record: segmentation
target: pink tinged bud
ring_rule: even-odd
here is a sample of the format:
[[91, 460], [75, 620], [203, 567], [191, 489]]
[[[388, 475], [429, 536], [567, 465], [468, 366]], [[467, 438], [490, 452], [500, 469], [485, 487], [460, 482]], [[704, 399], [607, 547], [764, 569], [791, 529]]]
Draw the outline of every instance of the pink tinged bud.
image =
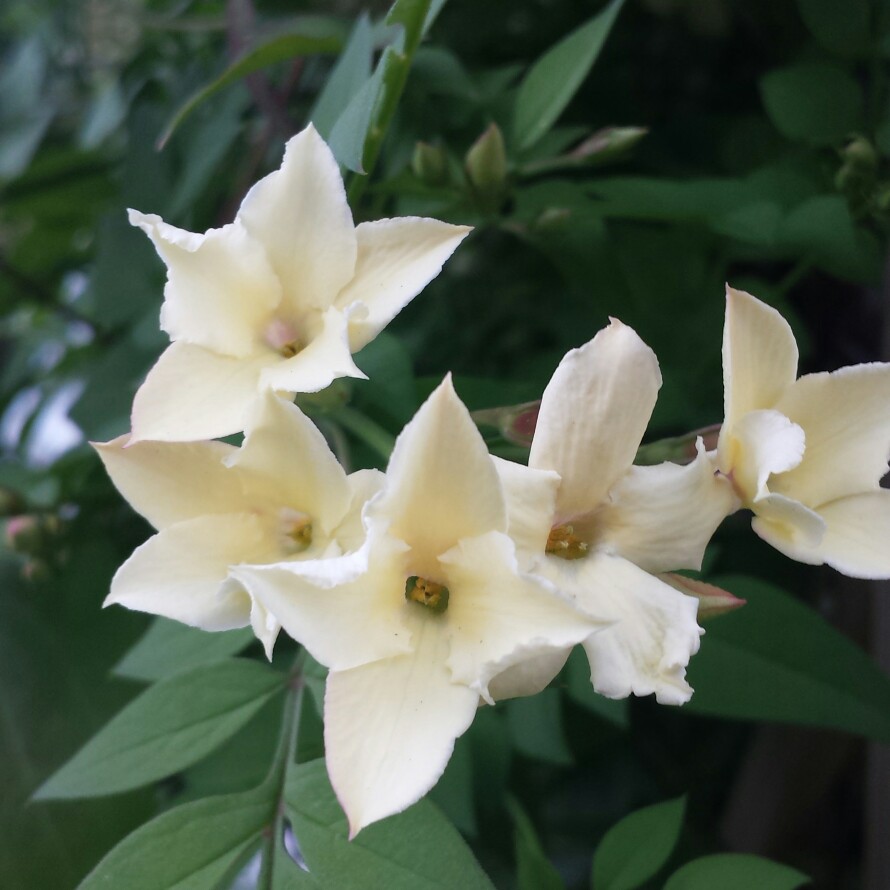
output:
[[731, 592], [711, 584], [674, 573], [664, 573], [658, 576], [664, 581], [682, 593], [695, 597], [699, 600], [698, 619], [704, 621], [709, 619], [737, 609], [746, 604], [746, 600], [735, 597]]
[[530, 446], [535, 432], [541, 401], [537, 400], [516, 405], [482, 410], [472, 412], [473, 419], [478, 424], [496, 427], [506, 440], [518, 445], [526, 447]]

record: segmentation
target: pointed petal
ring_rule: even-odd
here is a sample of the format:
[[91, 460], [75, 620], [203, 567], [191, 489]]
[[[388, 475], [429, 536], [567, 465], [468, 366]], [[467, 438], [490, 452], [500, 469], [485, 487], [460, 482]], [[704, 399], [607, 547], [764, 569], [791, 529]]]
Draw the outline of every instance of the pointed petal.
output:
[[489, 694], [495, 702], [517, 697], [533, 695], [545, 689], [563, 668], [571, 652], [571, 646], [562, 650], [555, 650], [534, 656], [514, 664], [492, 678], [488, 685]]
[[700, 580], [673, 573], [661, 573], [658, 577], [666, 583], [683, 593], [696, 598], [699, 602], [697, 617], [698, 621], [703, 622], [714, 617], [733, 611], [745, 605], [747, 601], [734, 596], [731, 592]]
[[345, 553], [361, 548], [366, 538], [366, 532], [363, 518], [368, 502], [382, 490], [385, 484], [385, 475], [377, 469], [357, 470], [346, 478], [352, 492], [351, 501], [347, 512], [336, 531], [336, 539]]
[[[403, 546], [385, 538], [378, 538], [366, 552], [336, 559], [325, 560], [333, 582], [323, 588], [300, 576], [301, 562], [261, 567], [238, 567], [232, 573], [250, 594], [275, 616], [290, 636], [305, 646], [316, 660], [334, 670], [346, 670], [374, 661], [411, 652], [411, 630], [406, 621], [409, 609], [404, 597], [406, 572]], [[365, 571], [358, 571], [363, 560]]]
[[245, 626], [249, 621], [250, 603], [248, 595], [229, 584], [221, 590], [231, 566], [243, 561], [263, 561], [269, 555], [266, 529], [255, 517], [241, 514], [200, 517], [168, 527], [140, 546], [115, 574], [105, 605], [116, 603], [134, 610], [156, 614], [207, 630], [221, 630]]
[[772, 482], [771, 489], [785, 494], [813, 507], [848, 495], [876, 489], [887, 468], [890, 451], [890, 364], [874, 363], [842, 368], [838, 371], [804, 376], [788, 389], [776, 407], [803, 428], [806, 435], [806, 453], [800, 465]]
[[843, 498], [821, 507], [819, 511], [827, 526], [820, 550], [825, 562], [844, 574], [852, 577], [871, 579], [890, 579], [890, 490], [880, 490]]
[[783, 495], [771, 494], [759, 500], [754, 506], [755, 516], [752, 522], [752, 528], [760, 537], [791, 559], [810, 564], [821, 564], [823, 560], [820, 554], [820, 548], [825, 532], [825, 522], [819, 514], [800, 503]]
[[108, 443], [93, 443], [114, 485], [131, 506], [156, 528], [162, 528], [175, 523], [207, 514], [246, 512], [249, 502], [244, 496], [238, 476], [224, 464], [236, 451], [235, 447], [219, 442], [171, 443], [163, 442], [139, 442], [129, 445], [129, 436], [123, 436]]
[[239, 221], [219, 229], [210, 229], [203, 236], [190, 233], [164, 223], [160, 217], [130, 210], [129, 220], [148, 234], [168, 269], [165, 300], [161, 313], [161, 327], [174, 340], [183, 340], [225, 355], [245, 357], [254, 353], [262, 329], [271, 312], [281, 301], [281, 288], [261, 244], [250, 236]]
[[243, 430], [248, 407], [258, 393], [261, 370], [269, 365], [281, 361], [279, 357], [271, 354], [247, 359], [238, 359], [222, 355], [191, 344], [176, 342], [165, 350], [135, 395], [132, 414], [132, 442], [144, 440], [176, 441], [181, 442], [223, 437]]
[[251, 598], [250, 623], [256, 637], [261, 643], [268, 661], [272, 661], [274, 645], [281, 629], [281, 625], [276, 618], [255, 598]]
[[496, 470], [481, 436], [454, 390], [449, 375], [431, 395], [398, 437], [387, 470], [387, 488], [371, 508], [371, 514], [389, 518], [392, 534], [410, 544], [418, 561], [413, 574], [435, 576], [436, 558], [464, 538], [506, 528], [504, 499]]
[[353, 497], [345, 473], [318, 428], [294, 405], [268, 392], [255, 402], [248, 419], [245, 439], [240, 449], [231, 456], [230, 463], [244, 474], [251, 491], [267, 501], [309, 514], [316, 535], [320, 530], [328, 536], [344, 516]]
[[725, 413], [724, 429], [730, 428], [746, 413], [760, 409], [773, 408], [787, 387], [794, 382], [797, 372], [798, 354], [797, 345], [790, 327], [778, 311], [747, 293], [726, 286], [727, 305], [723, 339], [723, 358]]
[[515, 543], [520, 560], [539, 557], [543, 552], [553, 524], [557, 492], [561, 481], [559, 475], [552, 471], [531, 469], [520, 464], [493, 456], [494, 463], [502, 485], [507, 508], [508, 535]]
[[455, 740], [471, 725], [478, 704], [478, 693], [451, 681], [445, 662], [448, 642], [435, 616], [419, 615], [415, 621], [413, 653], [367, 664], [349, 671], [333, 671], [328, 676], [325, 699], [325, 745], [328, 770], [333, 787], [350, 823], [350, 838], [367, 825], [407, 808], [427, 793], [438, 780], [452, 754]]
[[556, 521], [561, 522], [589, 512], [600, 504], [613, 484], [631, 465], [654, 407], [661, 380], [656, 357], [632, 329], [613, 319], [609, 327], [602, 330], [586, 346], [570, 351], [561, 361], [544, 393], [529, 458], [529, 467], [558, 471], [563, 480], [559, 490]]
[[780, 412], [773, 410], [756, 410], [745, 414], [735, 425], [721, 444], [725, 449], [719, 458], [721, 469], [730, 474], [734, 485], [748, 502], [758, 502], [769, 494], [767, 483], [773, 484], [770, 478], [773, 474], [784, 473], [798, 465], [803, 458], [807, 445], [804, 431]]
[[448, 663], [454, 681], [474, 689], [492, 705], [487, 681], [509, 667], [526, 659], [567, 649], [584, 639], [601, 625], [583, 613], [570, 601], [542, 579], [520, 573], [512, 542], [504, 533], [491, 532], [482, 536], [464, 540], [438, 560], [444, 567], [450, 598], [446, 616], [450, 639]]
[[283, 306], [297, 315], [308, 307], [327, 308], [353, 275], [356, 261], [357, 245], [354, 227], [338, 165], [326, 144], [311, 125], [288, 141], [281, 167], [255, 184], [245, 197], [238, 214], [247, 231], [263, 245], [284, 290]]
[[620, 555], [649, 572], [658, 572], [682, 568], [699, 569], [707, 544], [724, 518], [738, 508], [739, 502], [729, 481], [721, 475], [715, 475], [715, 468], [700, 437], [696, 442], [697, 458], [686, 466], [669, 463], [652, 466], [633, 466], [612, 490], [609, 503], [593, 518], [597, 546]]
[[271, 364], [263, 371], [261, 381], [263, 387], [289, 393], [302, 392], [316, 392], [328, 386], [334, 379], [345, 376], [361, 379], [367, 379], [365, 374], [355, 365], [350, 350], [348, 336], [348, 315], [333, 307], [322, 313], [309, 316], [311, 323], [307, 332], [310, 339], [307, 346], [294, 356]]
[[579, 604], [592, 614], [610, 619], [615, 623], [589, 636], [583, 644], [591, 667], [591, 681], [596, 692], [610, 698], [655, 694], [657, 701], [663, 704], [683, 704], [691, 698], [692, 691], [685, 679], [685, 669], [692, 654], [698, 651], [701, 631], [696, 622], [697, 600], [681, 593], [621, 557], [600, 553], [575, 562], [554, 566], [555, 558], [548, 558], [549, 577], [567, 592], [575, 596]]
[[367, 309], [367, 315], [350, 323], [351, 351], [356, 352], [376, 336], [440, 271], [443, 264], [470, 231], [471, 227], [450, 225], [435, 219], [415, 217], [403, 217], [362, 223], [356, 229], [358, 253], [354, 277], [337, 296], [336, 305], [343, 309], [359, 300]]

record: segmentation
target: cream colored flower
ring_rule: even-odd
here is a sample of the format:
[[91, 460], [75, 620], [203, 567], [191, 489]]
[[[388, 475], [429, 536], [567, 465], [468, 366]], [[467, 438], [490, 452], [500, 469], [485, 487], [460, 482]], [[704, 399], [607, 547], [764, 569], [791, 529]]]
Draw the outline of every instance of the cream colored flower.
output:
[[588, 636], [598, 626], [545, 582], [522, 573], [507, 528], [505, 501], [495, 467], [467, 411], [446, 378], [398, 438], [387, 470], [385, 488], [367, 507], [367, 571], [356, 579], [350, 570], [337, 578], [336, 560], [328, 560], [329, 578], [310, 582], [283, 566], [240, 567], [234, 572], [292, 636], [330, 669], [325, 698], [325, 749], [332, 784], [349, 819], [352, 835], [368, 824], [406, 808], [434, 786], [450, 758], [455, 739], [470, 726], [481, 697], [490, 701], [489, 679], [518, 662], [573, 645]]
[[798, 349], [790, 326], [777, 311], [747, 293], [727, 287], [727, 308], [723, 344], [725, 417], [715, 458], [717, 467], [732, 483], [743, 505], [754, 512], [753, 528], [758, 535], [791, 558], [813, 564], [827, 563], [847, 575], [866, 578], [890, 578], [890, 493], [879, 486], [887, 470], [890, 451], [890, 364], [874, 363], [845, 367], [833, 372], [797, 376]]
[[[575, 599], [587, 612], [612, 624], [584, 641], [595, 690], [608, 697], [655, 694], [659, 703], [682, 704], [693, 694], [685, 679], [685, 667], [699, 646], [700, 629], [696, 622], [697, 600], [676, 590], [653, 574], [680, 568], [699, 568], [706, 543], [734, 503], [731, 488], [714, 471], [700, 440], [696, 459], [689, 465], [632, 466], [662, 382], [655, 356], [632, 329], [615, 320], [589, 343], [566, 354], [544, 392], [528, 464], [538, 474], [536, 485], [517, 476], [517, 464], [497, 463], [508, 497], [511, 535], [518, 541], [526, 569], [539, 574]], [[561, 661], [554, 656], [502, 675], [491, 686], [497, 697], [529, 693], [549, 682], [567, 656], [564, 652]], [[551, 516], [542, 533], [536, 516]]]
[[288, 142], [281, 168], [258, 182], [246, 196], [233, 223], [200, 235], [175, 228], [154, 215], [130, 211], [130, 221], [148, 234], [169, 270], [160, 324], [172, 340], [135, 396], [132, 417], [133, 440], [191, 441], [225, 436], [244, 429], [247, 409], [258, 393], [270, 390], [282, 393], [319, 391], [340, 376], [364, 377], [351, 355], [375, 337], [438, 272], [470, 228], [414, 217], [377, 220], [354, 227], [337, 162], [311, 125]]
[[319, 431], [294, 405], [269, 394], [255, 402], [242, 448], [218, 442], [182, 443], [148, 442], [128, 443], [126, 437], [95, 446], [113, 482], [131, 505], [159, 531], [135, 551], [116, 573], [105, 605], [116, 603], [213, 631], [251, 625], [270, 656], [280, 625], [231, 575], [233, 565], [294, 560], [310, 578], [324, 572], [324, 561], [359, 549], [365, 537], [360, 519], [361, 506], [380, 488], [382, 473], [362, 470], [347, 477]]

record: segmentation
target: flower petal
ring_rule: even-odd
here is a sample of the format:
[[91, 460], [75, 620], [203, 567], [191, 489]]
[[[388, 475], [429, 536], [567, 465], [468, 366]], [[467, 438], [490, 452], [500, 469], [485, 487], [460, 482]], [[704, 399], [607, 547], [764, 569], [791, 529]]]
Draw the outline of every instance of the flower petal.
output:
[[411, 574], [434, 577], [438, 565], [436, 558], [464, 538], [506, 528], [505, 504], [498, 476], [485, 445], [466, 408], [457, 396], [449, 375], [431, 395], [398, 437], [388, 466], [386, 489], [369, 509], [370, 513], [390, 520], [392, 534], [410, 544], [418, 561]]
[[749, 504], [761, 500], [769, 494], [767, 483], [773, 484], [772, 474], [784, 473], [798, 465], [802, 459], [807, 446], [804, 431], [783, 414], [775, 410], [756, 410], [743, 415], [721, 442], [722, 452], [718, 458], [721, 470], [731, 475], [733, 484]]
[[346, 514], [336, 531], [336, 538], [345, 553], [360, 548], [366, 539], [366, 532], [363, 518], [369, 501], [381, 491], [385, 484], [385, 475], [377, 469], [366, 469], [353, 472], [347, 478], [352, 494], [352, 499]]
[[345, 376], [361, 379], [367, 379], [365, 374], [355, 365], [349, 348], [348, 331], [348, 314], [332, 307], [316, 315], [308, 333], [310, 338], [307, 346], [290, 358], [271, 363], [262, 373], [261, 383], [263, 387], [289, 393], [302, 392], [316, 392], [328, 386], [334, 379]]
[[613, 487], [609, 502], [593, 518], [597, 546], [620, 555], [649, 572], [659, 572], [683, 568], [699, 569], [707, 545], [722, 520], [740, 505], [730, 483], [725, 477], [715, 474], [715, 468], [700, 437], [696, 442], [697, 458], [686, 466], [669, 463], [652, 466], [635, 466]]
[[788, 495], [814, 508], [840, 497], [876, 489], [886, 472], [890, 450], [890, 364], [874, 363], [842, 368], [838, 371], [804, 376], [788, 389], [776, 407], [803, 428], [806, 435], [806, 453], [800, 465], [771, 482], [771, 489]]
[[448, 664], [454, 681], [474, 689], [490, 704], [494, 703], [488, 689], [489, 680], [509, 667], [526, 659], [567, 649], [584, 639], [602, 624], [583, 613], [571, 602], [542, 579], [520, 573], [512, 541], [503, 533], [492, 532], [478, 537], [464, 540], [440, 558], [450, 595], [446, 618], [450, 641]]
[[533, 695], [545, 689], [563, 668], [571, 652], [571, 646], [562, 650], [555, 650], [534, 656], [514, 664], [495, 676], [489, 681], [488, 688], [490, 696], [495, 702], [517, 697]]
[[281, 623], [255, 598], [251, 597], [250, 623], [256, 637], [263, 646], [267, 658], [271, 663], [273, 654], [274, 645], [281, 629]]
[[250, 600], [244, 591], [225, 583], [231, 566], [240, 562], [264, 560], [269, 555], [267, 529], [256, 517], [242, 514], [206, 516], [175, 524], [161, 531], [137, 549], [115, 574], [105, 605], [116, 603], [134, 610], [156, 614], [207, 630], [222, 630], [244, 626], [249, 622]]
[[333, 671], [328, 676], [325, 699], [325, 743], [327, 766], [333, 788], [349, 820], [351, 838], [363, 827], [407, 808], [429, 791], [442, 774], [453, 751], [454, 741], [473, 723], [479, 695], [469, 688], [452, 682], [445, 662], [449, 645], [436, 616], [415, 615], [414, 652], [344, 671]]
[[890, 579], [890, 490], [880, 490], [843, 498], [821, 507], [819, 511], [827, 526], [820, 550], [825, 562], [844, 574], [852, 577], [872, 579]]
[[552, 471], [532, 469], [517, 463], [496, 457], [492, 457], [502, 485], [507, 508], [508, 535], [515, 542], [520, 562], [527, 558], [538, 557], [544, 551], [553, 523], [557, 492], [561, 481], [559, 475]]
[[137, 392], [133, 403], [131, 441], [154, 440], [183, 442], [223, 437], [243, 430], [248, 406], [257, 397], [261, 371], [269, 365], [281, 361], [280, 357], [271, 354], [245, 359], [231, 358], [182, 341], [171, 344], [160, 357]]
[[726, 286], [727, 307], [723, 337], [723, 361], [725, 412], [724, 429], [730, 428], [746, 413], [760, 409], [773, 408], [787, 387], [794, 382], [797, 372], [798, 354], [797, 345], [790, 327], [778, 311], [747, 293]]
[[358, 251], [354, 277], [336, 298], [336, 305], [343, 309], [359, 300], [367, 309], [367, 315], [350, 323], [350, 337], [352, 352], [357, 351], [374, 338], [440, 271], [444, 263], [470, 231], [471, 227], [450, 225], [435, 219], [415, 217], [402, 217], [362, 223], [356, 228]]
[[795, 500], [779, 494], [771, 494], [761, 499], [754, 505], [755, 516], [752, 522], [752, 528], [760, 537], [791, 559], [810, 564], [821, 564], [823, 560], [820, 554], [820, 548], [825, 532], [825, 522], [819, 514]]
[[305, 562], [260, 566], [243, 566], [233, 569], [232, 573], [252, 596], [274, 615], [290, 636], [305, 646], [316, 660], [334, 670], [346, 670], [374, 661], [411, 651], [411, 630], [406, 622], [409, 610], [404, 594], [405, 586], [404, 547], [398, 542], [382, 537], [374, 539], [374, 545], [349, 556], [319, 561], [327, 564], [331, 582], [323, 587], [312, 583], [312, 576], [301, 576]]
[[252, 238], [239, 221], [201, 235], [193, 234], [166, 224], [160, 217], [129, 210], [129, 220], [148, 234], [168, 269], [165, 300], [161, 313], [161, 327], [174, 340], [183, 340], [225, 355], [245, 357], [257, 351], [261, 328], [281, 299], [281, 287], [261, 244]]
[[247, 512], [249, 502], [244, 496], [238, 475], [224, 464], [236, 451], [235, 447], [219, 442], [171, 443], [146, 441], [130, 444], [128, 435], [106, 443], [93, 443], [114, 485], [131, 506], [155, 527], [159, 528], [207, 514]]
[[611, 487], [631, 465], [654, 407], [661, 380], [656, 357], [632, 329], [613, 319], [609, 327], [602, 330], [585, 346], [570, 351], [561, 361], [544, 393], [529, 457], [529, 467], [558, 471], [563, 480], [558, 493], [556, 522], [561, 522], [587, 513], [600, 504]]
[[547, 576], [566, 592], [575, 596], [580, 606], [592, 614], [610, 619], [615, 623], [589, 636], [583, 644], [591, 667], [591, 681], [596, 692], [610, 698], [655, 694], [657, 701], [663, 704], [683, 704], [691, 698], [692, 691], [685, 679], [685, 669], [692, 654], [698, 651], [701, 631], [696, 622], [698, 600], [683, 594], [619, 556], [597, 553], [583, 559], [559, 565], [554, 557], [547, 558]]
[[295, 405], [267, 392], [255, 405], [248, 418], [245, 438], [241, 448], [230, 456], [230, 464], [244, 473], [251, 492], [271, 503], [285, 506], [309, 514], [315, 530], [329, 535], [345, 515], [353, 497], [345, 472], [330, 449], [324, 437], [312, 421]]
[[238, 216], [247, 231], [263, 245], [284, 290], [283, 307], [296, 316], [308, 307], [327, 308], [339, 292], [353, 276], [357, 251], [356, 235], [339, 168], [329, 149], [311, 124], [287, 143], [281, 167], [255, 184], [244, 198]]

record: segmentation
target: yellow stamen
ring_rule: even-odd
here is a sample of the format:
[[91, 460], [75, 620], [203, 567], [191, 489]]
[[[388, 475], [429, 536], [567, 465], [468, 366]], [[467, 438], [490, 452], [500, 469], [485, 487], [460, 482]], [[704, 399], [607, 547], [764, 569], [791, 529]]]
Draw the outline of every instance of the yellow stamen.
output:
[[588, 544], [574, 533], [573, 526], [567, 524], [553, 527], [548, 538], [545, 548], [545, 553], [569, 560], [579, 559], [587, 555], [588, 549]]
[[313, 538], [313, 529], [310, 517], [298, 511], [292, 510], [282, 510], [280, 530], [282, 549], [287, 553], [296, 553], [304, 551], [311, 545]]
[[424, 606], [437, 613], [443, 612], [447, 609], [449, 598], [448, 588], [441, 584], [416, 576], [410, 576], [406, 582], [405, 595], [406, 599]]

